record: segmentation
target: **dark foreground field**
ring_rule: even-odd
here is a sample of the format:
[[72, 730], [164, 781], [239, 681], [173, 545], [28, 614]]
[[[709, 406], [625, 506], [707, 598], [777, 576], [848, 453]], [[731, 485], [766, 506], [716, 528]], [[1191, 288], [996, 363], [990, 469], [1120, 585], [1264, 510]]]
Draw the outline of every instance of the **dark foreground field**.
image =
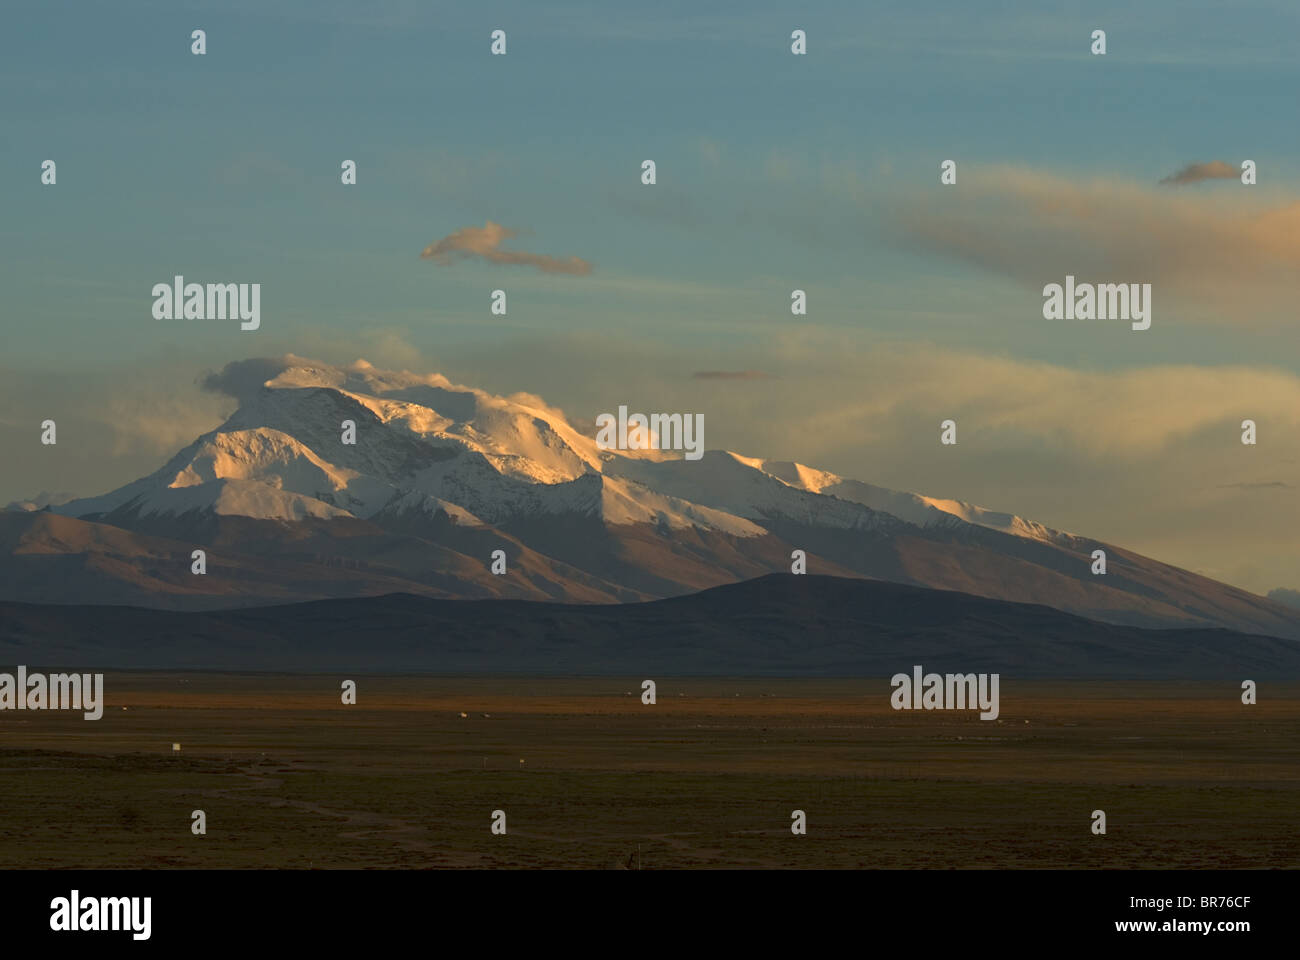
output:
[[[557, 868], [1199, 868], [1300, 867], [1300, 690], [1261, 687], [1258, 706], [1242, 706], [1235, 680], [1215, 687], [1094, 683], [1018, 685], [1003, 677], [1001, 720], [981, 722], [974, 713], [891, 711], [886, 684], [878, 681], [659, 680], [657, 705], [641, 704], [638, 679], [359, 678], [358, 706], [341, 705], [338, 678], [170, 674], [107, 676], [109, 708], [97, 723], [56, 712], [0, 713], [0, 858], [10, 867]], [[790, 834], [793, 809], [807, 811], [808, 835]], [[191, 835], [191, 811], [206, 811], [207, 835]], [[1108, 835], [1092, 836], [1090, 814], [1105, 810]], [[506, 811], [508, 835], [491, 835], [491, 814]]]

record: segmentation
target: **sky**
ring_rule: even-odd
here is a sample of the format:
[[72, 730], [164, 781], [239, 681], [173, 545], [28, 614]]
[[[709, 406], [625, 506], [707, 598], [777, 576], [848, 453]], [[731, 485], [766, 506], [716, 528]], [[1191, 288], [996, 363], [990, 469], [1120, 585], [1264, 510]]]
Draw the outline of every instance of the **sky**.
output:
[[[148, 472], [231, 412], [229, 398], [202, 392], [199, 380], [231, 360], [286, 354], [431, 372], [497, 393], [532, 392], [584, 421], [616, 408], [703, 413], [708, 447], [808, 464], [883, 486], [966, 500], [1112, 543], [1258, 591], [1300, 587], [1300, 315], [1299, 6], [1293, 2], [1003, 3], [491, 3], [124, 0], [110, 5], [51, 2], [6, 11], [1, 37], [0, 242], [0, 504], [45, 490], [97, 495]], [[1083, 282], [1152, 284], [1152, 328], [1138, 332], [1121, 320], [1044, 320], [1042, 287], [1069, 274]], [[193, 282], [260, 282], [262, 325], [153, 318], [151, 287], [178, 274]], [[58, 445], [39, 445], [43, 419], [58, 422]], [[808, 315], [791, 315], [791, 290], [807, 291]], [[958, 422], [957, 445], [939, 444], [942, 420]], [[491, 290], [507, 291], [507, 315], [490, 314]], [[792, 30], [807, 31], [807, 55], [791, 54]], [[1258, 183], [1245, 187], [1236, 171], [1254, 160]], [[1239, 442], [1246, 418], [1257, 422], [1258, 443]], [[495, 29], [506, 31], [506, 56], [490, 54]], [[207, 53], [191, 54], [192, 30], [205, 30]], [[41, 184], [42, 161], [57, 162], [57, 183]], [[341, 184], [342, 161], [356, 162], [357, 184]], [[1106, 30], [1106, 55], [1090, 53], [1095, 29]], [[942, 161], [956, 162], [956, 184], [940, 183]], [[655, 160], [657, 183], [641, 183], [642, 161]]]

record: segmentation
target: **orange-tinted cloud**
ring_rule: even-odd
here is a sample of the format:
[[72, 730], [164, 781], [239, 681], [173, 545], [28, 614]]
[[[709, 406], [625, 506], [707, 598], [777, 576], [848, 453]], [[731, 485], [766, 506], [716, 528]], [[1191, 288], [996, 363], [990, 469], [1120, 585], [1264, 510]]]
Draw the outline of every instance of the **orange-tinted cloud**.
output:
[[575, 256], [564, 258], [500, 249], [502, 242], [516, 235], [516, 231], [488, 220], [484, 227], [463, 227], [425, 248], [420, 257], [445, 265], [460, 260], [476, 257], [495, 264], [532, 266], [543, 272], [577, 275], [588, 275], [593, 268], [590, 263]]
[[1222, 322], [1291, 322], [1296, 277], [1300, 275], [1300, 201], [1251, 187], [1207, 193], [1169, 191], [1117, 179], [1078, 180], [1032, 170], [1003, 168], [968, 169], [960, 187], [927, 190], [895, 202], [889, 221], [894, 232], [912, 246], [958, 259], [1013, 279], [1036, 290], [1069, 274], [1090, 282], [1152, 282], [1156, 304], [1187, 306]]

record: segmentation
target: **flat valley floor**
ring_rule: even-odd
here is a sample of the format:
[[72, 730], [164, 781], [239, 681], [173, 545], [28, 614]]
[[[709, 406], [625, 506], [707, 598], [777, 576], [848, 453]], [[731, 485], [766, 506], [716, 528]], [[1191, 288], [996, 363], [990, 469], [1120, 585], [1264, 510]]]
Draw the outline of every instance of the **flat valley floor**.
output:
[[[1300, 688], [1260, 686], [1258, 705], [1242, 705], [1236, 679], [1217, 687], [1093, 682], [1027, 684], [1002, 676], [1000, 720], [980, 721], [976, 712], [890, 710], [888, 682], [869, 680], [658, 679], [657, 704], [642, 705], [639, 679], [357, 677], [357, 705], [341, 704], [340, 677], [190, 674], [109, 674], [103, 719], [85, 722], [80, 713], [4, 711], [0, 720], [0, 859], [16, 868], [549, 868], [625, 869], [1300, 868]], [[806, 811], [807, 835], [791, 834], [791, 812]], [[1107, 834], [1091, 833], [1093, 810], [1105, 810]], [[190, 832], [195, 809], [206, 812], [206, 836]], [[490, 833], [494, 810], [505, 811], [507, 834]]]

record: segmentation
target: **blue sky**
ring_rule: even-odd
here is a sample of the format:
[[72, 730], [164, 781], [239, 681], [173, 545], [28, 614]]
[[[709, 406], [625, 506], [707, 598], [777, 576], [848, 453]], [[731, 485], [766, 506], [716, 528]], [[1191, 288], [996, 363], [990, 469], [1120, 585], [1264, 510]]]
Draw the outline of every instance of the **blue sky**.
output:
[[[807, 462], [873, 482], [966, 499], [1117, 541], [1258, 589], [1300, 585], [1300, 558], [1272, 530], [1298, 480], [1300, 341], [1295, 335], [1295, 246], [1277, 236], [1296, 224], [1300, 7], [1293, 3], [460, 3], [160, 2], [45, 3], [5, 12], [0, 47], [4, 213], [0, 220], [4, 396], [0, 441], [26, 449], [35, 422], [58, 411], [78, 439], [42, 461], [23, 458], [0, 475], [0, 501], [54, 488], [92, 494], [155, 468], [177, 439], [216, 425], [222, 411], [193, 387], [199, 374], [236, 358], [283, 353], [423, 368], [496, 391], [530, 390], [579, 417], [619, 405], [705, 408], [712, 445]], [[1098, 281], [1154, 281], [1154, 330], [1140, 337], [1122, 325], [1045, 323], [1040, 286], [1093, 268]], [[215, 321], [154, 321], [149, 288], [179, 273], [196, 282], [261, 282], [263, 326], [255, 335]], [[490, 220], [520, 231], [511, 248], [592, 262], [590, 276], [566, 276], [466, 259], [446, 267], [418, 258], [425, 245]], [[1258, 187], [1220, 180], [1171, 189], [1157, 181], [1195, 162], [1258, 163]], [[937, 420], [951, 414], [970, 427], [960, 459], [936, 460]], [[1026, 382], [1078, 393], [1057, 429], [1033, 415], [1044, 403]], [[1248, 464], [1231, 431], [1252, 412], [1269, 426]], [[771, 381], [700, 383], [696, 370], [767, 372]], [[937, 370], [998, 372], [1003, 384], [965, 383]], [[897, 369], [929, 392], [883, 394]], [[792, 288], [809, 291], [810, 316], [789, 316]], [[488, 314], [490, 289], [508, 290], [508, 317]], [[1221, 407], [1183, 415], [1208, 391], [1222, 394]], [[507, 31], [508, 55], [489, 56], [489, 33]], [[792, 29], [808, 31], [808, 56], [790, 55]], [[939, 185], [941, 160], [958, 162], [958, 185]], [[339, 184], [342, 160], [358, 162], [358, 185]], [[206, 30], [208, 54], [190, 55], [190, 31]], [[639, 184], [641, 160], [658, 163], [656, 186]], [[1095, 28], [1107, 30], [1107, 56], [1089, 54]], [[58, 162], [57, 186], [39, 183], [44, 159]], [[1130, 396], [1133, 408], [1090, 399]]]

